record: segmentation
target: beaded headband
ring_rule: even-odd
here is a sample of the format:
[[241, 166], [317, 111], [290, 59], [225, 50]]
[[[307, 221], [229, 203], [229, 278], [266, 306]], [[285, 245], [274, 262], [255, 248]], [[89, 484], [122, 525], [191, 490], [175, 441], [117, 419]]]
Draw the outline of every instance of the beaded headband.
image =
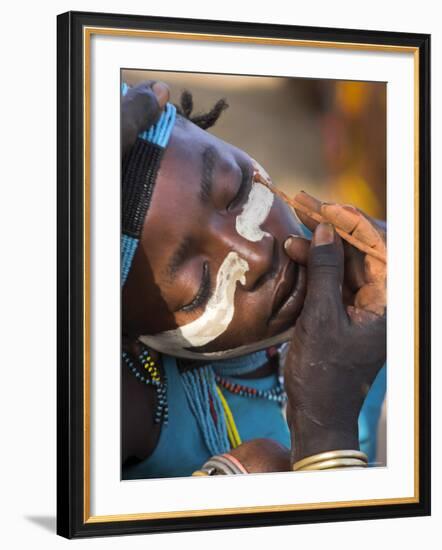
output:
[[[176, 109], [173, 104], [167, 103], [157, 123], [138, 135], [136, 142], [123, 160], [122, 169], [122, 214], [121, 257], [121, 287], [126, 282], [140, 238], [146, 213], [149, 207], [162, 157], [167, 146], [176, 120]], [[125, 95], [129, 89], [128, 84], [122, 83], [122, 94]]]

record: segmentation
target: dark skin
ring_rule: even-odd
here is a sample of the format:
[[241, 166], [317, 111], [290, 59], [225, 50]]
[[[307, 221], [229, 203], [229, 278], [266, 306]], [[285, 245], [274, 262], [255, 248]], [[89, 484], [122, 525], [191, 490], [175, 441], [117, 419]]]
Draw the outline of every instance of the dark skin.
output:
[[[347, 308], [364, 283], [364, 256], [345, 246], [328, 226], [315, 228], [310, 220], [301, 220], [315, 230], [313, 246], [303, 238], [293, 238], [288, 247], [283, 247], [289, 235], [302, 236], [301, 227], [288, 206], [276, 196], [269, 214], [261, 228], [269, 234], [253, 243], [236, 233], [235, 222], [250, 192], [252, 170], [251, 159], [247, 153], [219, 139], [181, 118], [175, 126], [163, 159], [137, 251], [123, 294], [124, 348], [135, 355], [140, 350], [136, 339], [142, 334], [154, 334], [189, 323], [203, 313], [220, 266], [228, 253], [234, 250], [249, 263], [245, 285], [237, 284], [235, 295], [235, 314], [226, 331], [199, 351], [211, 352], [234, 348], [269, 338], [295, 326], [285, 372], [286, 387], [289, 399], [289, 425], [297, 446], [290, 452], [267, 440], [246, 443], [231, 452], [246, 463], [249, 471], [285, 471], [295, 461], [314, 452], [346, 448], [358, 449], [357, 419], [364, 397], [385, 359], [385, 318]], [[123, 415], [123, 460], [144, 460], [154, 449], [159, 433], [159, 427], [149, 422], [155, 402], [154, 394], [123, 369], [122, 387], [123, 393]], [[128, 122], [125, 127], [138, 129], [158, 115], [161, 104], [148, 92], [143, 96], [150, 105], [150, 119], [126, 110], [137, 122]], [[123, 137], [123, 149], [128, 150], [134, 131]], [[209, 273], [208, 291], [201, 293], [204, 276]], [[289, 299], [296, 284], [298, 290]], [[342, 404], [336, 413], [336, 402]]]
[[126, 155], [128, 151], [135, 141], [138, 134], [142, 132], [147, 127], [155, 123], [161, 115], [162, 110], [169, 99], [170, 93], [169, 89], [165, 83], [154, 81], [145, 81], [129, 89], [124, 97], [121, 106], [121, 140], [122, 156]]
[[[188, 120], [175, 126], [171, 139], [164, 155], [138, 249], [123, 294], [123, 324], [131, 335], [152, 334], [172, 329], [192, 321], [202, 315], [209, 296], [195, 306], [191, 306], [201, 287], [205, 265], [209, 271], [212, 291], [217, 272], [228, 253], [234, 251], [249, 264], [245, 285], [237, 285], [235, 296], [235, 315], [227, 330], [218, 338], [198, 351], [215, 351], [234, 348], [273, 336], [289, 328], [302, 305], [305, 285], [290, 308], [274, 316], [274, 310], [298, 278], [298, 266], [290, 261], [284, 251], [284, 242], [289, 234], [302, 234], [300, 226], [287, 205], [276, 197], [269, 215], [261, 228], [270, 234], [257, 242], [252, 242], [239, 235], [235, 226], [236, 219], [247, 200], [251, 185], [252, 167], [250, 158], [246, 153], [200, 129]], [[207, 196], [202, 197], [203, 156], [208, 147], [212, 147], [213, 177]], [[181, 264], [171, 272], [170, 266], [178, 254]], [[243, 192], [241, 187], [243, 178], [245, 182]], [[158, 292], [151, 292], [154, 286]]]

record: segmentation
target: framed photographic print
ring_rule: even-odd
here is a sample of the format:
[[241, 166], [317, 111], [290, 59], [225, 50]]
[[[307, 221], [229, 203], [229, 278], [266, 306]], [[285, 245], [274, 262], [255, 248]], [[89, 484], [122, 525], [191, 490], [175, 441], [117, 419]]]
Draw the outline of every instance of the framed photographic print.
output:
[[58, 15], [58, 471], [58, 533], [66, 538], [426, 515], [430, 514], [430, 35], [76, 12]]

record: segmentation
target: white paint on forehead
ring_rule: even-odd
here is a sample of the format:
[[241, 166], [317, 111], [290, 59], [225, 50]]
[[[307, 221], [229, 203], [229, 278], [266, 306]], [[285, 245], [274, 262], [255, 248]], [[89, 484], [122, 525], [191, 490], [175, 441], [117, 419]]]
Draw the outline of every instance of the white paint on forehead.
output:
[[[261, 224], [266, 220], [273, 204], [274, 194], [261, 183], [255, 181], [252, 186], [247, 202], [244, 206], [241, 214], [236, 217], [236, 230], [242, 237], [252, 242], [260, 241], [264, 236], [269, 234], [260, 228]], [[259, 172], [266, 179], [270, 181], [270, 177], [261, 165], [253, 159], [251, 160], [255, 170]]]
[[261, 229], [260, 226], [266, 219], [273, 204], [274, 194], [261, 183], [255, 181], [252, 186], [248, 199], [241, 213], [236, 219], [236, 230], [242, 237], [252, 242], [260, 241], [264, 236], [269, 234]]
[[207, 305], [203, 314], [197, 319], [180, 327], [154, 335], [142, 335], [139, 340], [160, 352], [183, 357], [184, 348], [204, 346], [224, 333], [234, 316], [234, 299], [237, 281], [244, 285], [246, 281], [245, 274], [249, 269], [248, 262], [240, 257], [236, 252], [229, 252], [221, 265], [217, 275], [215, 290]]
[[[217, 359], [235, 357], [287, 340], [287, 334], [279, 335], [268, 340], [225, 351], [203, 353], [189, 350], [188, 348], [204, 346], [217, 338], [226, 331], [234, 316], [234, 299], [237, 283], [245, 284], [245, 273], [250, 269], [247, 261], [239, 257], [238, 253], [231, 251], [221, 265], [217, 277], [215, 291], [208, 303], [204, 312], [198, 319], [175, 329], [154, 335], [144, 335], [139, 338], [143, 343], [160, 352], [179, 357], [196, 359], [207, 358]], [[269, 233], [262, 230], [260, 226], [267, 218], [273, 204], [274, 194], [259, 182], [254, 182], [247, 201], [242, 211], [236, 218], [236, 231], [244, 238], [252, 242], [257, 242]], [[262, 177], [271, 184], [271, 178], [265, 170], [255, 159], [251, 159], [255, 171], [259, 172]]]

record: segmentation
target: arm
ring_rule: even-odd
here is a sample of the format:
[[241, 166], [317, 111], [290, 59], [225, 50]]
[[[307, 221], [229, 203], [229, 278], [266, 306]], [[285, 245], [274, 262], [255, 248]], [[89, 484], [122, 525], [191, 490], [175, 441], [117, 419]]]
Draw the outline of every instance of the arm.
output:
[[[289, 400], [288, 407], [288, 419], [292, 437], [291, 465], [306, 457], [328, 451], [359, 450], [358, 429], [358, 416], [367, 392], [385, 361], [386, 351], [386, 313], [379, 314], [379, 292], [372, 293], [375, 307], [365, 301], [366, 309], [352, 305], [344, 305], [342, 289], [344, 280], [344, 249], [341, 241], [330, 224], [320, 224], [315, 230], [308, 257], [308, 282], [306, 299], [303, 310], [296, 323], [293, 337], [290, 346], [285, 369], [286, 388]], [[354, 298], [357, 304], [359, 292], [366, 298], [371, 293], [361, 284]], [[291, 250], [289, 245], [286, 249], [290, 256]]]

